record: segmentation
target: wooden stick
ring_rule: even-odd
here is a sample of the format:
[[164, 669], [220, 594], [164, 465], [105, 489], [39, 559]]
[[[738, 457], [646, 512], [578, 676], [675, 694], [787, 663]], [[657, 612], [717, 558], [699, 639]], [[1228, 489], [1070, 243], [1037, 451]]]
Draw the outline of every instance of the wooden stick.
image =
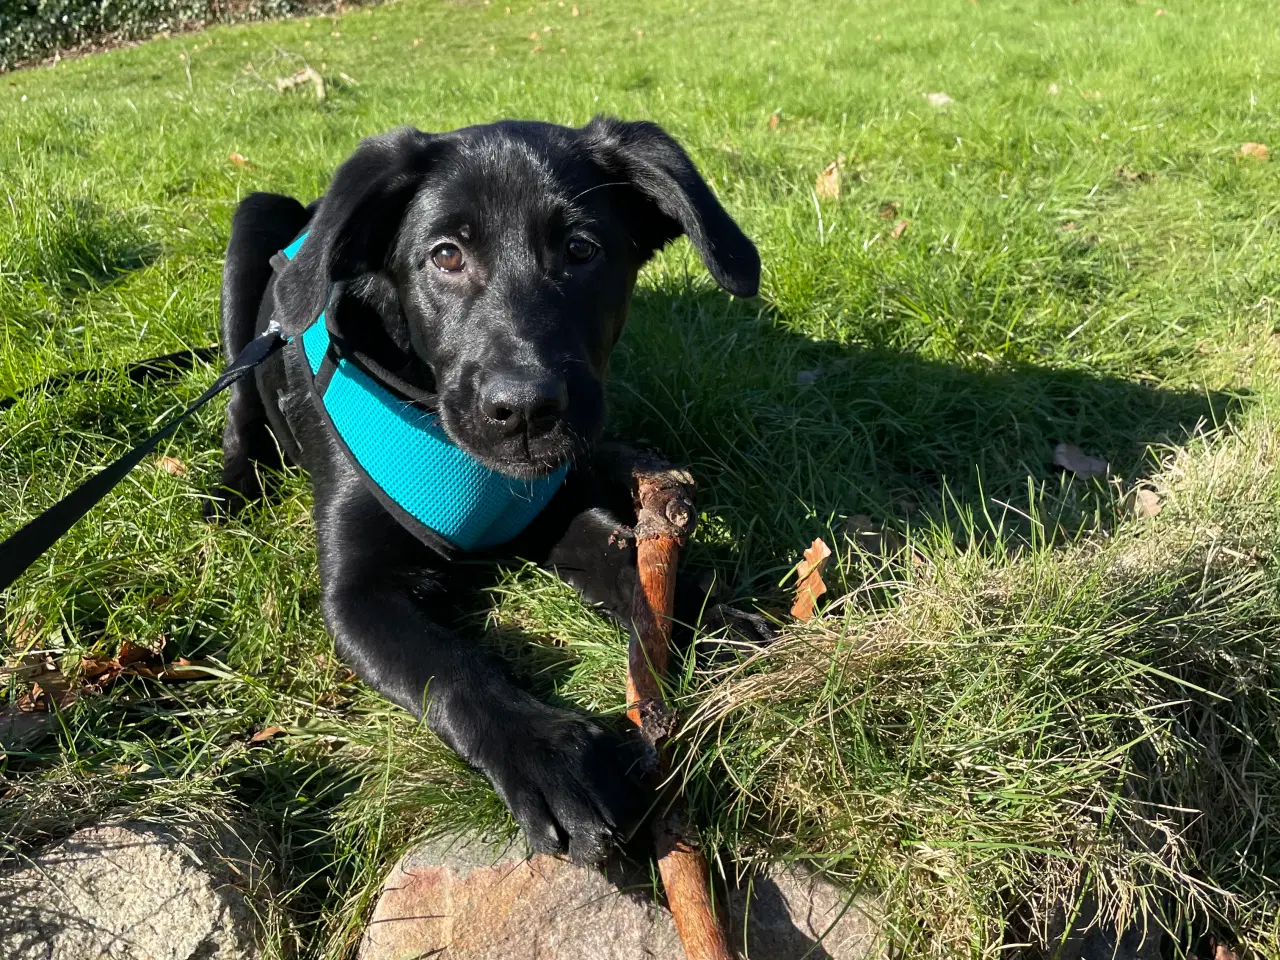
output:
[[[676, 570], [680, 548], [697, 520], [693, 502], [693, 480], [691, 474], [651, 460], [636, 460], [631, 469], [638, 520], [636, 526], [637, 580], [632, 609], [634, 631], [629, 649], [627, 684], [628, 716], [660, 753], [660, 779], [664, 779], [669, 769], [659, 742], [671, 732], [673, 717], [664, 704], [660, 683], [668, 664]], [[706, 860], [693, 841], [681, 801], [673, 797], [665, 812], [655, 818], [652, 828], [660, 873], [674, 921], [688, 960], [733, 960], [734, 956], [715, 910]]]

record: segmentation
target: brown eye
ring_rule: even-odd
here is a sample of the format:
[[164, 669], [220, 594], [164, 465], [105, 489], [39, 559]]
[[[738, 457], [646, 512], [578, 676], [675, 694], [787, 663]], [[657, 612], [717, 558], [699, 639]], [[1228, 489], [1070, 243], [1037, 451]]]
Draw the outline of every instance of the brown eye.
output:
[[465, 262], [461, 250], [452, 244], [442, 244], [433, 250], [431, 258], [433, 263], [441, 270], [447, 272], [457, 272], [463, 269]]
[[580, 237], [573, 237], [566, 243], [566, 252], [568, 260], [575, 264], [583, 264], [591, 260], [599, 248], [592, 242]]

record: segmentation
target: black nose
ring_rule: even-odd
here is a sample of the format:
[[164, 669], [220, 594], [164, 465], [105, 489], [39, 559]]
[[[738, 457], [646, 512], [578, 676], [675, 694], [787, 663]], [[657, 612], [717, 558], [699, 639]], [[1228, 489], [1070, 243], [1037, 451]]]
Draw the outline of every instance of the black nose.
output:
[[550, 373], [518, 371], [491, 375], [482, 389], [481, 408], [485, 416], [509, 435], [524, 431], [534, 434], [547, 432], [567, 407], [567, 389], [563, 378]]

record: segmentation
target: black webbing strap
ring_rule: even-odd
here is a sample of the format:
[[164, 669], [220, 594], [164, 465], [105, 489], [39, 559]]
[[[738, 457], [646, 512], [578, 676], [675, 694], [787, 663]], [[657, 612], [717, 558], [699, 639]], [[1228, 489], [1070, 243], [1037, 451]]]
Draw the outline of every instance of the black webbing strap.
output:
[[277, 332], [271, 331], [252, 340], [215, 381], [187, 409], [129, 452], [90, 478], [0, 544], [0, 590], [5, 590], [138, 464], [195, 412], [220, 392], [242, 378], [283, 346], [286, 342]]

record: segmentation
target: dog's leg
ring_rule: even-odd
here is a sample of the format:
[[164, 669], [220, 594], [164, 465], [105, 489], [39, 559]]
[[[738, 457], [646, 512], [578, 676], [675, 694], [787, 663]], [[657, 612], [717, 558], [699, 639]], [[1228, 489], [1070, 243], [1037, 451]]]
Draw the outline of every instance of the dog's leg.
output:
[[[309, 214], [297, 200], [279, 195], [256, 193], [244, 199], [235, 212], [224, 265], [221, 312], [221, 338], [224, 355], [230, 363], [254, 336], [261, 302], [272, 273], [270, 258], [293, 240], [306, 224]], [[257, 467], [280, 467], [279, 449], [269, 429], [266, 411], [254, 377], [245, 378], [230, 387], [223, 439], [223, 467], [220, 487], [205, 513], [233, 512], [264, 495]]]
[[[536, 561], [575, 588], [586, 601], [629, 626], [636, 575], [636, 552], [631, 528], [635, 521], [626, 448], [604, 448], [593, 463], [593, 470], [572, 476], [552, 503], [512, 548], [515, 554]], [[773, 639], [777, 632], [765, 617], [730, 606], [718, 589], [704, 589], [686, 578], [677, 578], [674, 608], [674, 641], [687, 644], [696, 629], [741, 644], [763, 644]]]
[[[437, 735], [467, 762], [485, 774], [522, 828], [534, 850], [567, 853], [578, 862], [596, 861], [606, 853], [614, 836], [628, 836], [643, 816], [651, 797], [641, 782], [645, 751], [637, 741], [610, 730], [586, 716], [546, 705], [512, 683], [499, 660], [440, 625], [450, 605], [442, 578], [446, 562], [416, 541], [376, 502], [346, 462], [331, 458], [324, 470], [313, 470], [323, 613], [339, 655], [370, 685], [426, 722]], [[320, 437], [309, 436], [305, 449], [317, 450]]]

